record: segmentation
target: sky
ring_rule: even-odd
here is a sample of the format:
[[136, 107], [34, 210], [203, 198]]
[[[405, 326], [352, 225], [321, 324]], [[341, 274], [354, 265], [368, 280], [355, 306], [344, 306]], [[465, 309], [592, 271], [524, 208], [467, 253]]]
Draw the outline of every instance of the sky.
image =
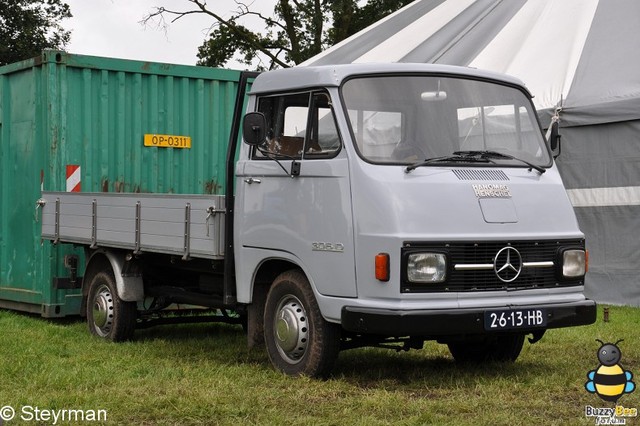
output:
[[[162, 6], [167, 9], [186, 10], [190, 8], [190, 4], [185, 0], [64, 0], [70, 7], [74, 17], [63, 21], [63, 26], [72, 32], [71, 41], [65, 49], [70, 53], [179, 64], [194, 65], [197, 61], [197, 49], [203, 43], [214, 19], [204, 15], [190, 15], [170, 24], [165, 30], [159, 28], [159, 19], [145, 27], [139, 22], [157, 7]], [[235, 0], [214, 0], [208, 2], [216, 12], [228, 18], [236, 9]], [[252, 8], [271, 15], [275, 0], [253, 0]], [[233, 63], [229, 67], [244, 68], [241, 64]]]

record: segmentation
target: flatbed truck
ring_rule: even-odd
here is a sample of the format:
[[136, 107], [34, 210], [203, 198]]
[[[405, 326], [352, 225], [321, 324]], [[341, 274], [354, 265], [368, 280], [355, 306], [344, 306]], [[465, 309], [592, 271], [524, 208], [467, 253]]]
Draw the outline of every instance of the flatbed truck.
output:
[[[82, 290], [82, 312], [93, 335], [115, 341], [130, 340], [143, 321], [179, 307], [197, 315], [200, 307], [217, 310], [225, 320], [244, 324], [250, 346], [265, 345], [273, 366], [289, 375], [328, 376], [340, 350], [366, 346], [419, 349], [427, 339], [446, 344], [457, 361], [515, 361], [528, 334], [534, 343], [549, 329], [594, 323], [596, 304], [583, 296], [588, 257], [583, 238], [553, 157], [557, 136], [545, 139], [527, 88], [515, 78], [469, 68], [420, 64], [357, 64], [286, 69], [241, 76], [225, 164], [227, 180], [223, 195], [210, 195], [43, 191], [37, 203], [43, 240], [84, 249], [84, 266], [73, 255], [64, 258], [69, 280]], [[252, 80], [244, 115], [245, 89]]]

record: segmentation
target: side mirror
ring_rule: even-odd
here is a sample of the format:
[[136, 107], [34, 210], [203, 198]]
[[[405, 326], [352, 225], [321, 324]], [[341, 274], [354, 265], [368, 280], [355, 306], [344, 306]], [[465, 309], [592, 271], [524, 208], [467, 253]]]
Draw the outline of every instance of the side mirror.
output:
[[265, 142], [266, 134], [266, 119], [263, 113], [257, 112], [250, 112], [245, 115], [242, 128], [243, 132], [243, 139], [248, 145], [255, 146], [260, 145]]
[[557, 150], [557, 154], [553, 154], [555, 159], [560, 155], [561, 149], [561, 136], [559, 133], [559, 123], [555, 120], [551, 125], [549, 140], [550, 149], [555, 153]]

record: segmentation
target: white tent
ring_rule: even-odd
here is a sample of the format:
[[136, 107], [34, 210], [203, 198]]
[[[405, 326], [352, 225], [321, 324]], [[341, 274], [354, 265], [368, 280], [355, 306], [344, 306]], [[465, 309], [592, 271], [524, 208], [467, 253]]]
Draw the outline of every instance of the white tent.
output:
[[419, 62], [451, 64], [481, 68], [510, 74], [522, 79], [534, 95], [543, 126], [547, 126], [554, 111], [560, 107], [562, 150], [558, 163], [590, 251], [590, 270], [586, 284], [587, 293], [600, 302], [640, 306], [640, 0], [418, 0], [304, 63], [310, 65], [364, 62]]

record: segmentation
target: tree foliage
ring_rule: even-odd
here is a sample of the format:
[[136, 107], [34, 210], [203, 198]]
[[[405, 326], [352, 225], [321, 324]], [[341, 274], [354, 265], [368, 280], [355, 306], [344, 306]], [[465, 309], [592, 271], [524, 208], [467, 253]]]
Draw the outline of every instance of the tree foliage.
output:
[[[205, 0], [184, 0], [192, 5], [190, 9], [175, 10], [159, 7], [147, 16], [143, 22], [147, 23], [157, 18], [171, 17], [171, 22], [195, 13], [204, 13], [212, 17], [214, 24], [210, 35], [199, 48], [197, 64], [215, 67], [221, 67], [234, 58], [250, 66], [265, 69], [297, 65], [411, 2], [411, 0], [277, 0], [272, 15], [265, 15], [255, 10], [255, 5], [236, 0], [237, 9], [227, 18], [219, 11], [213, 11], [213, 6], [208, 6]], [[262, 29], [258, 31], [249, 29], [248, 21], [253, 21], [252, 29], [256, 27], [256, 21]]]
[[60, 23], [63, 19], [72, 17], [69, 6], [61, 0], [0, 0], [0, 65], [6, 64], [36, 56], [44, 49], [50, 48], [55, 49], [63, 49], [70, 40], [70, 32], [63, 29]]

